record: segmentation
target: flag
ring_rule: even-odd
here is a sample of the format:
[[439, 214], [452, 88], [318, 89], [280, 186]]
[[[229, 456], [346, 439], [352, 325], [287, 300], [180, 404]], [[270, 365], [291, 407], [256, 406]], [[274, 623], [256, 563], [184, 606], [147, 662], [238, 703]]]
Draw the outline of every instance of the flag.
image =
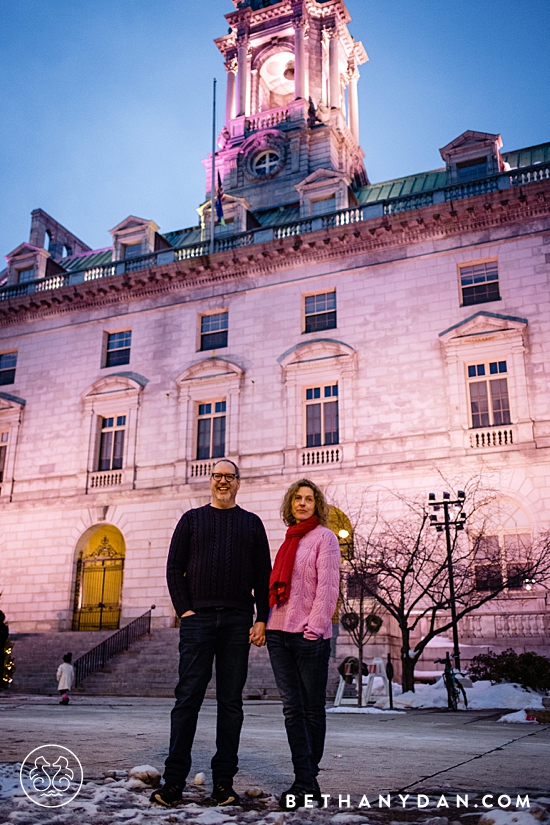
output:
[[222, 182], [219, 171], [218, 174], [218, 183], [216, 192], [216, 196], [215, 207], [217, 220], [221, 225], [225, 225], [225, 221], [223, 209], [223, 199], [224, 195]]

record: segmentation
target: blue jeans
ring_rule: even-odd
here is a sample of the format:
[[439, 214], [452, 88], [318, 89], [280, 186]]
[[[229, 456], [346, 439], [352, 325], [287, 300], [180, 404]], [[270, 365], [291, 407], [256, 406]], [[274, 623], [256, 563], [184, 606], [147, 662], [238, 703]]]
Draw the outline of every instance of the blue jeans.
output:
[[286, 730], [291, 752], [296, 785], [306, 790], [316, 789], [320, 762], [323, 754], [326, 729], [325, 704], [330, 650], [330, 639], [307, 640], [301, 633], [290, 633], [274, 630], [267, 630], [267, 645], [278, 689], [282, 699]]
[[243, 710], [242, 693], [247, 676], [249, 648], [249, 632], [253, 622], [252, 615], [245, 610], [208, 608], [181, 619], [179, 654], [179, 680], [175, 690], [176, 702], [171, 714], [171, 733], [169, 754], [166, 760], [164, 778], [166, 783], [184, 784], [191, 766], [191, 750], [196, 730], [198, 716], [212, 672], [213, 661], [216, 660], [216, 689], [217, 705], [216, 752], [211, 763], [214, 782], [231, 781], [238, 770], [238, 747], [244, 715]]

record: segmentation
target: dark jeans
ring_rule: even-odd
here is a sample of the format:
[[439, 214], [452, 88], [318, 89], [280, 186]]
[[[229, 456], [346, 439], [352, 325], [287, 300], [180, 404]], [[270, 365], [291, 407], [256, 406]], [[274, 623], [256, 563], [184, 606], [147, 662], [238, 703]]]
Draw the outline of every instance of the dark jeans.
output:
[[326, 729], [325, 704], [330, 648], [330, 639], [306, 640], [301, 633], [290, 633], [273, 630], [267, 630], [267, 645], [278, 689], [282, 699], [286, 730], [292, 756], [296, 785], [306, 790], [316, 789], [320, 762], [323, 754]]
[[179, 654], [179, 681], [175, 690], [176, 702], [171, 714], [171, 733], [169, 754], [165, 763], [164, 782], [184, 784], [191, 766], [191, 750], [196, 730], [198, 716], [212, 672], [213, 661], [216, 660], [216, 689], [217, 705], [216, 753], [211, 763], [214, 782], [231, 781], [238, 770], [238, 747], [243, 718], [242, 693], [247, 675], [249, 648], [249, 632], [253, 622], [252, 615], [245, 611], [227, 608], [221, 609], [210, 608], [181, 619]]

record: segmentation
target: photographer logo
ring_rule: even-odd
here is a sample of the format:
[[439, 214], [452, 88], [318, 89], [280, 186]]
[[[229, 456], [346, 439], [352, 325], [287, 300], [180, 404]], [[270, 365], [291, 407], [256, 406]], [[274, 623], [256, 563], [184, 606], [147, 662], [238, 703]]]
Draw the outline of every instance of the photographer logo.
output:
[[52, 808], [64, 806], [72, 801], [79, 794], [83, 781], [83, 773], [82, 766], [77, 756], [68, 748], [54, 744], [48, 744], [36, 748], [27, 755], [21, 766], [20, 775], [20, 783], [27, 797], [34, 803], [42, 807]]

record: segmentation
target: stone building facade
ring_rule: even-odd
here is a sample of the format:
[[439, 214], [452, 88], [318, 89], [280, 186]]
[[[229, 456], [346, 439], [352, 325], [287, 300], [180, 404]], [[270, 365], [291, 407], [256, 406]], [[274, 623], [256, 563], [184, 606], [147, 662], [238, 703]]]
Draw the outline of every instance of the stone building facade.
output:
[[[367, 53], [348, 31], [350, 18], [343, 0], [235, 0], [228, 34], [217, 41], [228, 72], [226, 117], [215, 162], [223, 187], [224, 224], [217, 223], [212, 253], [210, 234], [211, 157], [206, 160], [207, 191], [197, 227], [163, 233], [154, 222], [131, 215], [111, 230], [112, 246], [94, 251], [40, 209], [33, 212], [30, 239], [9, 254], [0, 295], [0, 599], [13, 631], [117, 627], [154, 605], [157, 626], [175, 623], [164, 574], [168, 543], [181, 512], [209, 501], [208, 476], [213, 459], [223, 455], [239, 463], [243, 478], [239, 502], [263, 517], [274, 552], [285, 532], [277, 513], [285, 488], [305, 474], [327, 489], [334, 503], [343, 508], [369, 489], [388, 489], [420, 495], [441, 484], [440, 478], [469, 478], [484, 469], [498, 480], [503, 515], [494, 535], [500, 564], [505, 565], [507, 541], [550, 528], [550, 144], [503, 152], [500, 135], [466, 131], [441, 150], [442, 168], [374, 185], [368, 179], [360, 146], [357, 81]], [[462, 623], [461, 638], [472, 643], [548, 651], [550, 607], [546, 588], [510, 590]], [[396, 636], [389, 622], [381, 644], [395, 648]]]

